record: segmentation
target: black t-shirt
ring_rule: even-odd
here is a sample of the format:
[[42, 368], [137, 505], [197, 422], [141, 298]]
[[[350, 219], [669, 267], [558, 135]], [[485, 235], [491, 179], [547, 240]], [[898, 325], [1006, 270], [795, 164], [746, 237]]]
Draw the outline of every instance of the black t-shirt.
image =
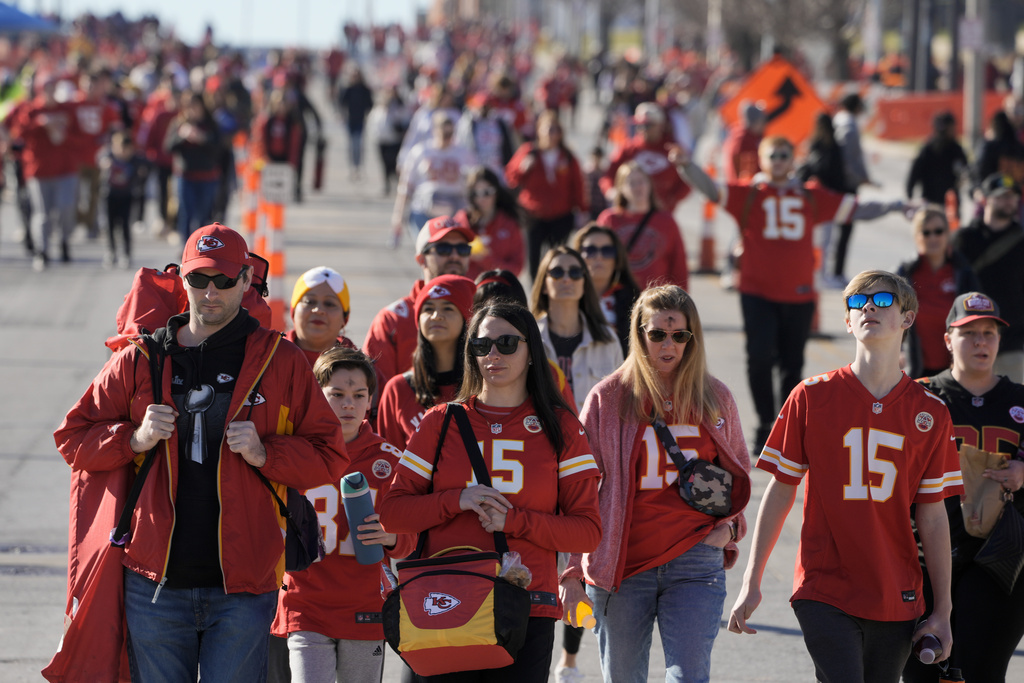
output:
[[581, 343], [583, 338], [583, 332], [582, 330], [577, 334], [570, 337], [562, 337], [554, 333], [549, 331], [550, 337], [555, 350], [556, 360], [564, 374], [568, 383], [572, 388], [572, 358], [575, 351]]
[[[246, 337], [256, 322], [243, 311], [224, 328], [194, 347], [168, 346], [172, 370], [172, 399], [179, 414], [176, 425], [178, 437], [178, 480], [175, 502], [175, 520], [167, 571], [167, 586], [173, 588], [215, 587], [223, 585], [223, 576], [220, 564], [219, 531], [220, 508], [218, 482], [221, 445], [228, 420], [228, 413], [237, 378], [243, 366]], [[186, 407], [189, 392], [203, 385], [212, 387], [213, 399], [203, 412], [189, 412]], [[192, 444], [200, 419], [204, 437], [201, 444]], [[181, 326], [179, 320], [171, 319], [171, 329], [174, 335]], [[247, 419], [244, 412], [237, 419]], [[242, 457], [231, 453], [226, 457]]]
[[[974, 396], [953, 378], [951, 370], [947, 370], [920, 382], [946, 403], [953, 423], [958, 447], [965, 443], [982, 450], [1007, 454], [1012, 458], [1018, 454], [1024, 434], [1024, 385], [1018, 384], [1004, 377], [988, 392], [981, 396]], [[972, 559], [985, 541], [966, 534], [958, 496], [946, 499], [954, 559]], [[1017, 494], [1013, 504], [1024, 515], [1024, 495]]]

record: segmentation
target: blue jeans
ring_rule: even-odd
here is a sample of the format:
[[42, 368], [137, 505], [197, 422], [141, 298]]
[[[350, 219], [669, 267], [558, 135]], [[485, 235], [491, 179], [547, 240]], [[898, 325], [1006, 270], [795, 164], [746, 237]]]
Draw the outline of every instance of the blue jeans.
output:
[[261, 683], [266, 681], [269, 631], [276, 609], [278, 590], [263, 594], [239, 593], [225, 594], [223, 587], [188, 589], [162, 588], [156, 602], [152, 602], [157, 587], [157, 583], [125, 568], [125, 608], [128, 630], [128, 649], [132, 682], [137, 683], [180, 683], [197, 680], [200, 671], [204, 681], [223, 683]]
[[179, 183], [178, 228], [183, 244], [195, 230], [211, 222], [216, 194], [220, 181], [216, 180], [208, 181], [191, 181], [180, 178]]
[[624, 580], [615, 594], [591, 585], [585, 587], [593, 603], [603, 679], [616, 683], [644, 683], [648, 680], [649, 658], [655, 619], [658, 623], [666, 664], [665, 680], [669, 683], [709, 682], [712, 645], [718, 633], [726, 592], [723, 550], [701, 543], [671, 561]]

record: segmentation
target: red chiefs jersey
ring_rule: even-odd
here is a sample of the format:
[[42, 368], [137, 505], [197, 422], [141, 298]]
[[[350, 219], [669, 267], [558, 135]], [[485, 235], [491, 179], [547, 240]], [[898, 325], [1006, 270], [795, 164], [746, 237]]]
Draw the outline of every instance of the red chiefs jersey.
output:
[[744, 246], [738, 288], [740, 292], [783, 303], [800, 303], [814, 300], [814, 273], [813, 228], [818, 224], [831, 221], [845, 223], [856, 205], [856, 196], [837, 193], [815, 184], [801, 185], [795, 182], [782, 187], [766, 183], [751, 185], [728, 183], [722, 193], [721, 204], [738, 222]]
[[[534, 143], [523, 143], [506, 166], [506, 177], [509, 188], [518, 192], [518, 202], [525, 211], [535, 218], [548, 219], [564, 216], [575, 210], [584, 212], [590, 207], [581, 169], [577, 160], [567, 149], [559, 150], [550, 179], [543, 158], [543, 152], [535, 147]], [[526, 171], [522, 170], [523, 162], [531, 155], [533, 160]]]
[[[635, 492], [628, 531], [623, 579], [669, 562], [704, 539], [713, 528], [714, 518], [695, 509], [681, 499], [677, 483], [678, 470], [659, 439], [652, 425], [648, 424], [644, 429], [638, 430], [630, 461], [635, 463]], [[672, 414], [666, 414], [666, 423], [687, 460], [697, 457], [712, 462], [717, 455], [717, 446], [701, 425], [676, 422]]]
[[756, 464], [783, 483], [797, 485], [806, 478], [801, 535], [795, 572], [793, 600], [808, 599], [828, 603], [856, 617], [881, 621], [912, 620], [922, 615], [925, 607], [922, 597], [922, 575], [910, 522], [910, 504], [934, 503], [964, 492], [950, 414], [942, 401], [906, 376], [882, 399], [874, 399], [848, 366], [808, 379], [792, 390]]
[[11, 137], [25, 142], [22, 154], [25, 176], [29, 178], [49, 179], [77, 172], [78, 166], [76, 154], [81, 136], [74, 113], [74, 105], [70, 103], [55, 103], [49, 106], [42, 99], [38, 99], [19, 111], [17, 117], [11, 124]]
[[677, 168], [668, 160], [668, 147], [674, 143], [670, 140], [652, 144], [645, 142], [641, 136], [637, 136], [627, 143], [611, 157], [608, 169], [599, 182], [602, 191], [606, 192], [613, 187], [618, 169], [621, 165], [631, 160], [636, 161], [640, 167], [651, 179], [652, 187], [660, 208], [671, 214], [679, 202], [686, 198], [690, 191], [689, 186], [682, 179]]
[[[478, 254], [476, 248], [471, 256], [466, 276], [473, 280], [483, 272], [490, 270], [507, 270], [518, 276], [523, 269], [526, 251], [521, 226], [516, 219], [503, 212], [495, 212], [494, 217], [489, 224], [473, 228], [482, 247]], [[465, 211], [461, 210], [453, 217], [456, 222], [470, 223]]]
[[[595, 548], [601, 536], [597, 494], [599, 471], [580, 422], [569, 411], [557, 411], [566, 441], [563, 452], [556, 455], [543, 431], [529, 399], [516, 408], [495, 408], [481, 404], [474, 398], [464, 405], [492, 479], [492, 486], [503, 494], [513, 506], [506, 517], [504, 530], [511, 550], [519, 552], [523, 563], [533, 573], [529, 590], [536, 595], [530, 616], [561, 618], [562, 613], [557, 597], [556, 551], [589, 552]], [[493, 535], [484, 531], [475, 512], [459, 510], [460, 491], [477, 482], [455, 421], [451, 420], [435, 470], [435, 458], [445, 406], [438, 406], [427, 413], [403, 456], [381, 511], [385, 526], [396, 530], [415, 531], [427, 528], [425, 556], [452, 546], [469, 545], [484, 549], [494, 548]]]
[[108, 101], [94, 101], [86, 99], [80, 99], [73, 102], [73, 109], [75, 114], [77, 125], [82, 134], [79, 139], [79, 163], [86, 167], [95, 167], [97, 163], [96, 157], [110, 132], [122, 126], [123, 122], [120, 111], [116, 105]]
[[[356, 560], [352, 537], [342, 503], [340, 481], [306, 491], [306, 495], [315, 506], [324, 533], [326, 552], [323, 560], [300, 572], [286, 573], [272, 630], [273, 635], [283, 636], [296, 631], [312, 631], [335, 639], [370, 640], [383, 640], [380, 612], [383, 604], [380, 589], [380, 571], [378, 565], [361, 565]], [[364, 420], [355, 439], [346, 445], [351, 461], [345, 473], [361, 472], [369, 484], [376, 509], [382, 496], [386, 493], [401, 455], [400, 451], [373, 432], [368, 422]], [[400, 559], [415, 549], [415, 535], [398, 535], [395, 548], [386, 553]]]
[[[641, 289], [645, 289], [655, 283], [677, 285], [688, 290], [688, 270], [686, 250], [679, 227], [670, 213], [666, 211], [657, 211], [650, 218], [628, 253], [630, 270]], [[628, 245], [645, 214], [613, 208], [605, 210], [597, 217], [597, 223], [613, 230], [624, 244]]]
[[412, 355], [417, 343], [417, 327], [414, 311], [415, 300], [424, 285], [424, 280], [417, 280], [408, 296], [394, 302], [378, 312], [374, 318], [363, 344], [363, 351], [374, 362], [381, 386], [394, 376], [410, 368], [412, 364]]
[[[405, 449], [409, 440], [418, 428], [429, 407], [425, 407], [417, 401], [415, 393], [403, 374], [392, 377], [385, 386], [381, 394], [377, 416], [377, 431], [389, 442], [401, 450]], [[438, 387], [441, 395], [437, 403], [441, 404], [453, 400], [457, 389], [454, 385], [444, 385]]]

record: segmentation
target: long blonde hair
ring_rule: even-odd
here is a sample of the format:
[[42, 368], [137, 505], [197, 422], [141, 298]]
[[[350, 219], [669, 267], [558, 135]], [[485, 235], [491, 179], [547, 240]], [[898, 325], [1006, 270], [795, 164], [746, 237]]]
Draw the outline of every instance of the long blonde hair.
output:
[[648, 406], [652, 407], [655, 418], [664, 418], [662, 381], [648, 354], [644, 329], [654, 314], [663, 311], [675, 311], [684, 315], [693, 338], [686, 346], [672, 383], [670, 398], [677, 418], [702, 422], [706, 419], [717, 420], [720, 415], [719, 407], [713, 392], [707, 366], [702, 327], [695, 303], [686, 291], [675, 285], [664, 285], [645, 289], [632, 308], [629, 337], [629, 353], [623, 364], [623, 380], [631, 389], [631, 397], [620, 406], [620, 417], [627, 420], [633, 418], [645, 423], [650, 417]]

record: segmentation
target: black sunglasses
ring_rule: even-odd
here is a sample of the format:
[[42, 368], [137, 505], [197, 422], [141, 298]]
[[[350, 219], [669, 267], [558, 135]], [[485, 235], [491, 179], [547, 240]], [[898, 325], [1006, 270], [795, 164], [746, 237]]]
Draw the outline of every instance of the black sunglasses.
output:
[[769, 159], [773, 161], [779, 160], [780, 161], [785, 161], [791, 159], [791, 154], [788, 152], [775, 152], [769, 155]]
[[580, 253], [586, 258], [592, 258], [599, 255], [604, 258], [609, 259], [614, 259], [618, 255], [614, 245], [606, 245], [601, 247], [593, 246], [583, 246]]
[[689, 330], [676, 330], [671, 332], [659, 329], [649, 329], [643, 328], [648, 339], [654, 343], [662, 343], [671, 334], [672, 341], [678, 344], [688, 343], [693, 337], [693, 333]]
[[490, 197], [495, 196], [497, 192], [496, 188], [490, 187], [483, 189], [474, 191], [473, 196], [477, 198]]
[[921, 233], [924, 237], [935, 236], [941, 235], [945, 233], [945, 229], [941, 228], [936, 229], [928, 230], [922, 230]]
[[218, 274], [213, 276], [192, 272], [186, 275], [184, 279], [192, 287], [198, 289], [206, 289], [211, 281], [217, 289], [222, 290], [230, 289], [236, 286], [237, 282], [245, 271], [244, 267], [235, 278], [229, 278], [223, 274]]
[[887, 308], [893, 305], [896, 296], [890, 292], [877, 292], [873, 294], [857, 294], [851, 295], [846, 298], [846, 302], [848, 309], [863, 309], [870, 301], [878, 308]]
[[526, 342], [527, 339], [517, 335], [508, 334], [501, 335], [495, 339], [484, 337], [479, 337], [468, 339], [468, 350], [471, 356], [482, 357], [488, 355], [492, 347], [495, 346], [500, 354], [505, 355], [510, 355], [515, 353], [520, 342]]
[[457, 244], [441, 242], [430, 246], [426, 251], [428, 252], [433, 251], [437, 256], [446, 257], [452, 254], [453, 250], [458, 256], [463, 257], [469, 256], [471, 252], [471, 246], [467, 243], [459, 243]]
[[549, 269], [548, 276], [556, 280], [562, 279], [567, 275], [572, 280], [581, 280], [584, 276], [584, 269], [578, 266], [572, 266], [567, 270], [561, 266], [557, 266]]

